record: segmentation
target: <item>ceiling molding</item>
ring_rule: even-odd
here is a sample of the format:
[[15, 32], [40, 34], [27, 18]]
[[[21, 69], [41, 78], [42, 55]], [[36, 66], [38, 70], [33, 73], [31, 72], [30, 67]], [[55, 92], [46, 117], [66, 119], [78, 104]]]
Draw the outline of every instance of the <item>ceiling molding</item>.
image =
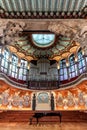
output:
[[13, 19], [13, 18], [17, 19], [21, 18], [19, 19], [50, 19], [48, 18], [53, 19], [67, 19], [67, 18], [71, 19], [76, 18], [74, 19], [80, 18], [82, 19], [87, 18], [86, 13], [87, 15], [87, 12], [85, 8], [87, 7], [87, 0], [53, 0], [55, 1], [51, 0], [43, 0], [45, 1], [41, 0], [16, 0], [18, 1], [12, 0], [13, 1], [5, 0], [0, 0], [0, 18], [6, 18]]

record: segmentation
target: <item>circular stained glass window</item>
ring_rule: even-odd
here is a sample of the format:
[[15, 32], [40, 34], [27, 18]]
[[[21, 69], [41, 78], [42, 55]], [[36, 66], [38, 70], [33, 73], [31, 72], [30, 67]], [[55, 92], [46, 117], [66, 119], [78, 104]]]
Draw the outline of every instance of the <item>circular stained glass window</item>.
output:
[[55, 35], [53, 34], [32, 34], [32, 38], [35, 45], [39, 47], [47, 47], [53, 44], [55, 39]]

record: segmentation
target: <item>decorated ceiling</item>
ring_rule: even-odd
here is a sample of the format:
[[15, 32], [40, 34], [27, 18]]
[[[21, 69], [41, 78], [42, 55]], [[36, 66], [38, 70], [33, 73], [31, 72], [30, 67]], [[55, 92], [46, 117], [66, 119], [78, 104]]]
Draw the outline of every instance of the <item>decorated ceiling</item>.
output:
[[80, 17], [82, 18], [86, 16], [82, 15], [84, 14], [82, 13], [86, 11], [84, 10], [87, 5], [87, 0], [0, 0], [0, 4], [1, 10], [2, 8], [4, 12], [0, 15], [3, 19], [3, 17], [6, 18], [9, 16], [9, 18], [37, 18], [37, 19], [41, 17], [42, 18], [59, 18], [63, 17], [64, 18], [69, 17], [69, 18], [73, 17], [78, 18], [76, 17]]
[[3, 9], [4, 7], [4, 10], [9, 11], [21, 11], [19, 12], [26, 11], [30, 11], [34, 12], [38, 11], [40, 12], [41, 10], [41, 12], [45, 11], [49, 12], [50, 11], [54, 12], [52, 11], [78, 11], [83, 9], [87, 3], [87, 0], [9, 0], [11, 1], [7, 0], [0, 0], [0, 4]]
[[[83, 41], [81, 43], [78, 39], [79, 36], [83, 36], [86, 31], [87, 27], [86, 23], [87, 21], [82, 21], [78, 22], [78, 18], [79, 18], [83, 19], [87, 17], [87, 0], [9, 0], [0, 0], [0, 19], [1, 17], [0, 24], [0, 35], [1, 37], [0, 42], [3, 46], [3, 44], [8, 45], [8, 48], [14, 53], [20, 57], [26, 59], [30, 61], [33, 60], [37, 60], [38, 58], [45, 57], [51, 60], [55, 60], [59, 61], [61, 59], [65, 58], [78, 50], [80, 46]], [[82, 47], [85, 47], [86, 41], [85, 39], [84, 46]], [[61, 18], [68, 19], [66, 20], [62, 20]], [[72, 18], [76, 18], [73, 21]], [[20, 32], [22, 32], [22, 35], [20, 35]], [[83, 38], [81, 37], [80, 41]], [[83, 31], [83, 27], [84, 25], [84, 29]]]
[[[16, 42], [12, 44], [9, 46], [8, 47], [10, 50], [12, 52], [19, 56], [19, 57], [24, 58], [30, 61], [31, 60], [37, 60], [39, 58], [43, 58], [41, 57], [48, 58], [51, 60], [58, 60], [58, 57], [62, 58], [68, 57], [66, 56], [75, 52], [73, 51], [75, 51], [80, 47], [79, 43], [74, 42], [72, 43], [69, 38], [63, 36], [59, 36], [54, 34], [42, 34], [38, 33], [40, 34], [28, 34], [25, 36], [23, 36], [19, 37], [19, 38], [18, 42]], [[32, 39], [32, 35], [36, 36], [38, 36], [33, 38], [35, 39]], [[54, 37], [49, 37], [49, 36], [53, 36]], [[72, 51], [71, 48], [71, 47], [73, 47]], [[56, 55], [56, 59], [55, 57]], [[44, 38], [46, 39], [43, 39]], [[62, 54], [62, 57], [61, 56]]]
[[58, 61], [64, 58], [69, 58], [67, 57], [73, 53], [76, 54], [76, 53], [81, 46], [84, 50], [85, 54], [87, 53], [86, 38], [87, 40], [87, 20], [57, 20], [56, 22], [54, 21], [52, 22], [44, 20], [43, 21], [39, 20], [35, 21], [35, 20], [32, 21], [28, 20], [24, 20], [24, 19], [16, 21], [17, 20], [9, 20], [1, 19], [0, 22], [0, 36], [1, 36], [0, 40], [0, 44], [3, 45], [7, 45], [10, 50], [21, 58], [22, 58], [26, 59], [30, 61], [32, 60], [36, 60], [39, 58], [45, 57], [51, 60], [55, 60]]

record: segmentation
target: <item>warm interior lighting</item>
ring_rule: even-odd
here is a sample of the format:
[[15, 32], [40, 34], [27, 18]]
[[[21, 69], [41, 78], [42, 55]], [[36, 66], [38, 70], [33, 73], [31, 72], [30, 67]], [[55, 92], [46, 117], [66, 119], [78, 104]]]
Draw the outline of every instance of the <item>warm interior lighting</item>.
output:
[[57, 55], [59, 56], [56, 56], [52, 59], [58, 61], [61, 59], [61, 56]]
[[20, 61], [18, 64], [18, 67], [20, 67]]
[[8, 46], [8, 47], [12, 53], [13, 52], [16, 53], [17, 51], [17, 49], [16, 48], [12, 46]]
[[75, 62], [79, 61], [78, 60], [77, 55], [75, 58]]
[[68, 67], [69, 66], [69, 62], [67, 60], [66, 62], [66, 66]]
[[60, 64], [58, 62], [57, 64], [57, 68], [59, 71], [60, 67]]
[[19, 52], [15, 53], [21, 58], [24, 58], [25, 56], [23, 53]]
[[85, 53], [83, 49], [82, 48], [82, 53], [84, 56], [84, 52]]
[[29, 71], [30, 67], [30, 63], [27, 68]]
[[29, 61], [33, 60], [33, 57], [31, 56], [26, 56], [26, 59]]

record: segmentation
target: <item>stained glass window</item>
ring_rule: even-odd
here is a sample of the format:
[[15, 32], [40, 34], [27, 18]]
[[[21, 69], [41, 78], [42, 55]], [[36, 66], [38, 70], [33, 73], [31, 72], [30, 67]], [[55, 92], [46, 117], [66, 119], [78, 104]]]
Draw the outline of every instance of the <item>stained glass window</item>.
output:
[[79, 72], [80, 74], [86, 70], [85, 60], [82, 54], [81, 48], [78, 53], [78, 66]]
[[1, 47], [0, 49], [0, 65], [1, 63]]
[[68, 76], [66, 64], [66, 60], [64, 59], [60, 61], [60, 68], [59, 73], [60, 81], [68, 79]]
[[9, 61], [9, 51], [6, 49], [5, 49], [2, 55], [3, 55], [2, 61], [1, 64], [1, 71], [4, 71], [2, 72], [7, 73]]
[[69, 70], [69, 74], [70, 78], [76, 77], [78, 75], [77, 68], [77, 64], [75, 62], [75, 58], [74, 54], [72, 54], [69, 59], [69, 65], [70, 63]]
[[18, 66], [17, 68], [18, 64], [18, 59], [13, 53], [12, 57], [12, 61], [10, 67], [10, 75], [15, 78], [17, 78]]
[[26, 80], [27, 72], [27, 61], [22, 59], [21, 60], [19, 72], [19, 79], [22, 80]]

